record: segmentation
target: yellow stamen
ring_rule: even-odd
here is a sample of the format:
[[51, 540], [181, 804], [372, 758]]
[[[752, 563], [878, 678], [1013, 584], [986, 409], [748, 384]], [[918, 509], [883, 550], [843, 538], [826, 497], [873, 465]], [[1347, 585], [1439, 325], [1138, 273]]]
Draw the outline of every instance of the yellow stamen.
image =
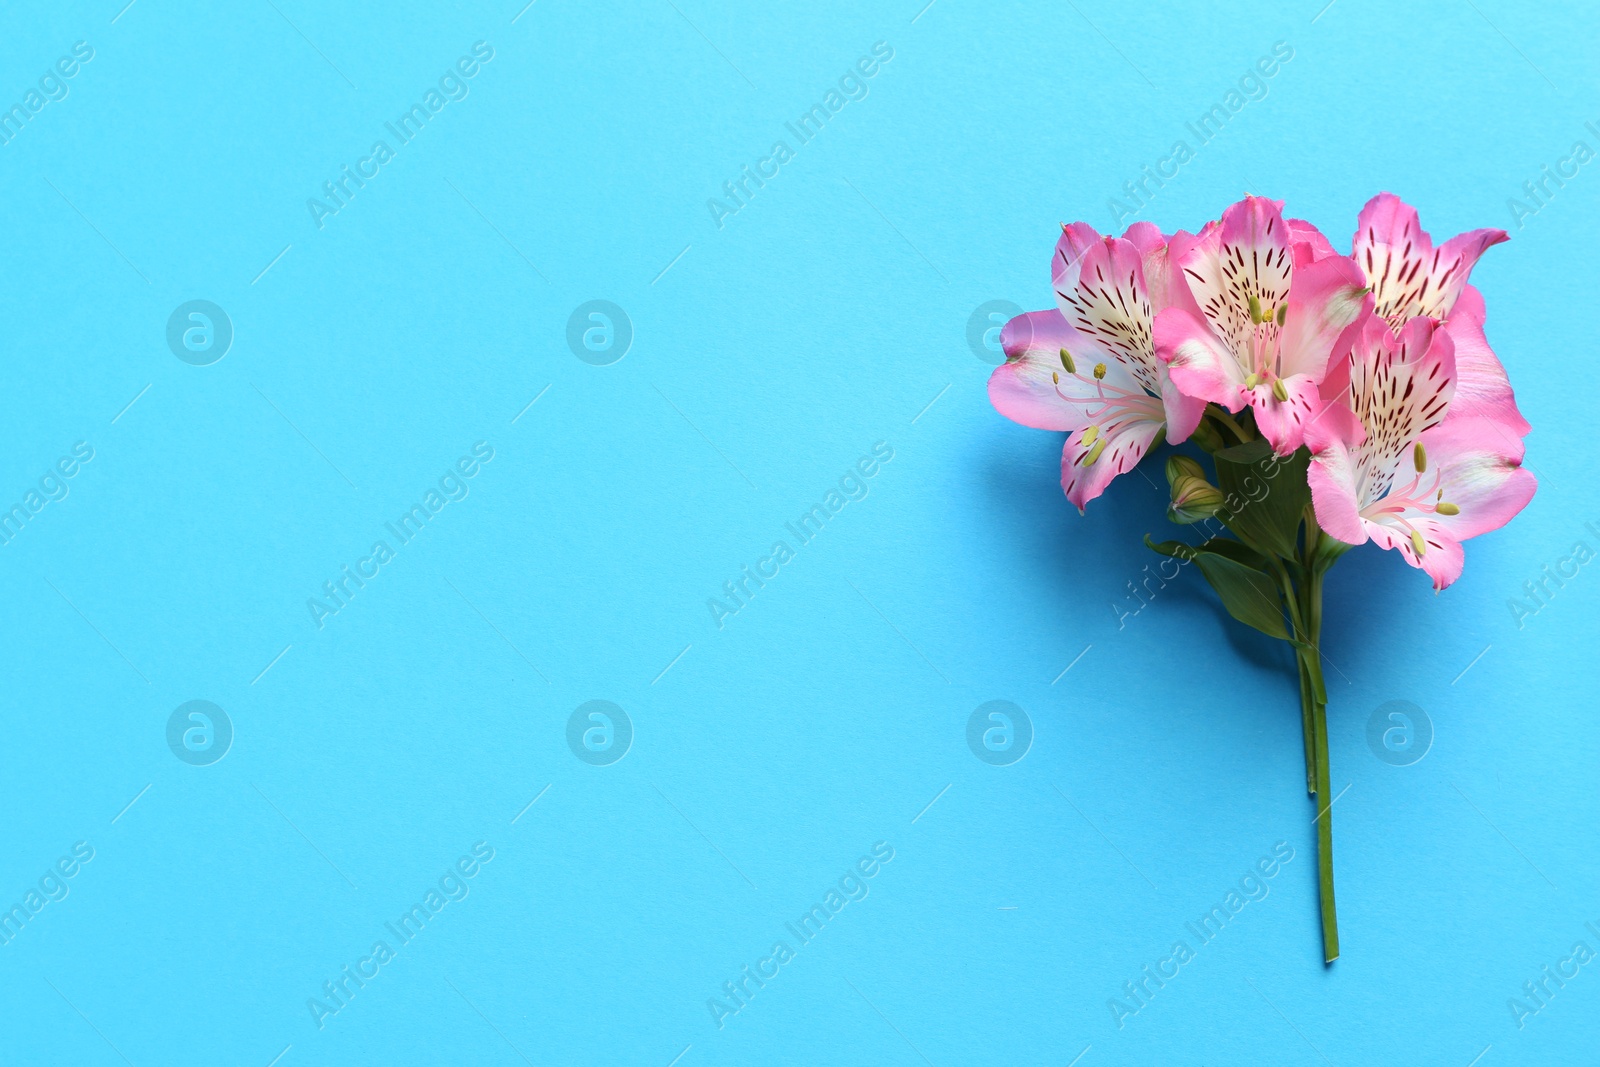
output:
[[1425, 447], [1420, 441], [1414, 446], [1413, 457], [1415, 470], [1419, 473], [1425, 472], [1427, 465], [1427, 461]]
[[1252, 373], [1246, 377], [1244, 384], [1245, 388], [1253, 390], [1259, 383], [1261, 378], [1256, 374]]
[[1418, 530], [1411, 531], [1411, 544], [1417, 557], [1421, 558], [1425, 554], [1426, 546], [1422, 536]]
[[1262, 307], [1259, 298], [1254, 294], [1248, 295], [1249, 312], [1252, 324], [1260, 324], [1263, 320]]
[[1096, 380], [1102, 380], [1106, 377], [1107, 369], [1106, 364], [1102, 362], [1096, 364], [1093, 370], [1093, 375]]
[[1272, 389], [1274, 397], [1280, 402], [1284, 402], [1288, 400], [1288, 392], [1281, 379], [1275, 379], [1272, 384]]
[[1081, 435], [1081, 440], [1084, 445], [1089, 445], [1094, 442], [1099, 433], [1099, 426], [1091, 425], [1084, 430]]
[[1093, 465], [1102, 452], [1106, 444], [1106, 439], [1101, 439], [1096, 441], [1084, 460], [1083, 465], [1087, 467]]
[[1053, 372], [1052, 375], [1053, 382], [1058, 385], [1060, 380], [1059, 373]]
[[1069, 374], [1076, 374], [1074, 361], [1069, 353], [1065, 348], [1061, 348], [1059, 354], [1063, 366]]
[[1287, 305], [1283, 304], [1278, 307], [1276, 314], [1276, 321], [1279, 328], [1283, 327], [1286, 321], [1287, 310]]
[[1438, 514], [1448, 516], [1454, 516], [1460, 514], [1460, 508], [1452, 502], [1438, 502], [1435, 509]]

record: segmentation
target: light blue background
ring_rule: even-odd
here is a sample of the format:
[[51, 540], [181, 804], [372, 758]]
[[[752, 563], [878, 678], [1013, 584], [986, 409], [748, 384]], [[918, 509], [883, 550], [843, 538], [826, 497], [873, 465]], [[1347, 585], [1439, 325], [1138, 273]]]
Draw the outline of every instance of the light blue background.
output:
[[[1600, 925], [1594, 563], [1519, 626], [1507, 602], [1600, 527], [1592, 443], [1600, 162], [1589, 164], [1518, 230], [1506, 202], [1600, 123], [1597, 16], [1507, 0], [1209, 5], [733, 4], [694, 0], [366, 5], [74, 1], [9, 7], [0, 39], [0, 103], [9, 106], [80, 39], [96, 56], [0, 153], [1, 497], [9, 508], [78, 440], [96, 456], [0, 553], [6, 710], [0, 903], [14, 903], [78, 840], [96, 855], [0, 954], [0, 1061], [90, 1064], [742, 1064], [1545, 1064], [1592, 1058], [1600, 1025], [1600, 962], [1589, 965], [1519, 1031], [1506, 1002]], [[1276, 196], [1345, 246], [1362, 202], [1386, 188], [1417, 204], [1436, 240], [1479, 225], [1513, 230], [1473, 274], [1526, 416], [1539, 494], [1513, 526], [1469, 544], [1465, 576], [1441, 596], [1396, 557], [1363, 548], [1332, 573], [1326, 637], [1343, 959], [1322, 967], [1292, 659], [1227, 618], [1191, 573], [1118, 628], [1114, 607], [1154, 558], [1138, 538], [1167, 532], [1158, 467], [1125, 478], [1080, 518], [1058, 489], [1059, 436], [1010, 425], [990, 409], [966, 322], [986, 300], [1049, 305], [1047, 263], [1060, 221], [1114, 225], [1108, 203], [1280, 40], [1295, 57], [1139, 214], [1168, 230], [1197, 227], [1247, 190]], [[304, 205], [480, 39], [496, 50], [469, 87], [319, 231]], [[479, 840], [496, 849], [469, 888], [320, 1030], [306, 1005]], [[879, 840], [896, 850], [869, 888], [719, 1030], [705, 1006]], [[495, 458], [320, 631], [305, 605], [480, 440]], [[1295, 860], [1122, 1029], [1106, 1005], [1281, 840]], [[720, 631], [706, 605], [880, 440], [895, 458]], [[1023, 706], [1037, 735], [1021, 763], [989, 767], [965, 745], [967, 716], [992, 698]], [[222, 705], [236, 733], [224, 760], [193, 768], [166, 747], [167, 716], [192, 698]], [[597, 697], [623, 706], [637, 733], [623, 761], [594, 768], [567, 747], [567, 716]], [[567, 349], [567, 316], [591, 298], [625, 307], [636, 336], [620, 363], [593, 367]], [[227, 309], [236, 337], [220, 363], [189, 366], [164, 341], [172, 309], [202, 297]], [[1389, 766], [1365, 742], [1372, 710], [1399, 698], [1424, 708], [1437, 736], [1421, 763]], [[880, 40], [894, 56], [809, 145], [784, 130]], [[782, 138], [796, 156], [719, 229], [705, 203]]]

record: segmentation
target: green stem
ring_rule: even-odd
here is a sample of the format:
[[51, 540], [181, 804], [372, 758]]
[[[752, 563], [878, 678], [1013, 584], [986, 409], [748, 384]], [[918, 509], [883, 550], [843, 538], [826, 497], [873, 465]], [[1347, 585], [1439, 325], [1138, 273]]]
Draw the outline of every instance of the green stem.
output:
[[1208, 406], [1208, 413], [1230, 429], [1238, 441], [1242, 444], [1254, 439], [1252, 434], [1248, 433], [1230, 414], [1218, 405], [1213, 403]]
[[1313, 701], [1313, 721], [1315, 745], [1315, 775], [1319, 808], [1317, 818], [1319, 891], [1325, 962], [1331, 964], [1340, 954], [1337, 925], [1333, 865], [1333, 851], [1331, 817], [1331, 791], [1328, 741], [1325, 703]]
[[1307, 789], [1309, 794], [1314, 796], [1316, 792], [1313, 710], [1314, 692], [1303, 653], [1297, 650], [1297, 657], [1301, 694], [1302, 721]]
[[1299, 650], [1304, 673], [1303, 680], [1311, 683], [1310, 693], [1303, 692], [1303, 703], [1308, 703], [1311, 711], [1311, 734], [1309, 738], [1313, 755], [1314, 794], [1318, 799], [1317, 827], [1319, 891], [1325, 962], [1331, 964], [1339, 955], [1333, 864], [1331, 809], [1332, 803], [1326, 709], [1326, 688], [1321, 675], [1320, 655], [1323, 585], [1325, 572], [1337, 556], [1327, 557], [1321, 554], [1320, 533], [1314, 522], [1308, 522], [1304, 558], [1304, 581], [1301, 630], [1307, 647]]

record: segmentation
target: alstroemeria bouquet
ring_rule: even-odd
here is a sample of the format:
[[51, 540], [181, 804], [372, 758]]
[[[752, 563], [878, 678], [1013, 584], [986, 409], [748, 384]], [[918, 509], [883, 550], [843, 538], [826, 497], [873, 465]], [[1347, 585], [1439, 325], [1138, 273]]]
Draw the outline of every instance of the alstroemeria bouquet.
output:
[[1172, 522], [1198, 525], [1203, 541], [1145, 542], [1158, 553], [1195, 563], [1233, 618], [1292, 646], [1298, 663], [1307, 787], [1318, 805], [1319, 884], [1325, 961], [1337, 958], [1325, 686], [1320, 650], [1324, 575], [1346, 550], [1369, 541], [1398, 552], [1442, 590], [1463, 571], [1463, 540], [1502, 527], [1530, 501], [1537, 481], [1520, 467], [1529, 426], [1518, 410], [1506, 374], [1484, 337], [1484, 300], [1467, 278], [1480, 254], [1508, 237], [1501, 229], [1475, 229], [1435, 247], [1412, 208], [1385, 192], [1363, 207], [1350, 254], [1340, 254], [1311, 223], [1283, 217], [1281, 202], [1248, 195], [1195, 234], [1164, 235], [1150, 222], [1135, 223], [1120, 237], [1102, 236], [1086, 223], [1065, 224], [1051, 263], [1057, 307], [1012, 318], [1001, 334], [1006, 361], [989, 380], [991, 402], [1004, 416], [1029, 427], [1068, 432], [1061, 467], [1065, 495], [1080, 510], [1162, 442], [1192, 442], [1212, 460], [1214, 477], [1192, 456], [1174, 452], [1166, 462]]

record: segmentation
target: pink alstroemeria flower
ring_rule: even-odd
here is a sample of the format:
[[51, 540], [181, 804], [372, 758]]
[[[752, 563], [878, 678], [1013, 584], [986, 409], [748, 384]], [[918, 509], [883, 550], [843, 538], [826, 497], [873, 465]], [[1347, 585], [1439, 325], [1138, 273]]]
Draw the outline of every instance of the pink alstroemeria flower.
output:
[[1455, 344], [1457, 382], [1452, 417], [1482, 417], [1497, 420], [1519, 439], [1531, 429], [1518, 410], [1507, 374], [1488, 344], [1484, 331], [1485, 308], [1482, 295], [1466, 280], [1483, 251], [1510, 238], [1504, 230], [1489, 228], [1462, 233], [1435, 248], [1428, 233], [1421, 228], [1417, 211], [1392, 194], [1380, 193], [1363, 206], [1352, 246], [1352, 257], [1373, 290], [1376, 311], [1397, 333], [1411, 317], [1424, 316], [1442, 319]]
[[1457, 385], [1456, 347], [1448, 330], [1435, 318], [1413, 317], [1395, 334], [1385, 319], [1373, 313], [1365, 320], [1347, 358], [1340, 358], [1330, 372], [1327, 388], [1342, 397], [1326, 406], [1307, 427], [1306, 440], [1313, 453], [1308, 476], [1317, 522], [1326, 533], [1351, 545], [1372, 540], [1384, 548], [1398, 550], [1407, 562], [1429, 574], [1437, 591], [1459, 578], [1464, 560], [1461, 541], [1503, 526], [1529, 502], [1537, 486], [1535, 476], [1520, 467], [1524, 447], [1494, 420], [1479, 416], [1447, 417]]
[[1205, 402], [1181, 394], [1156, 356], [1152, 336], [1153, 318], [1176, 300], [1192, 303], [1182, 284], [1174, 285], [1166, 240], [1152, 223], [1134, 223], [1121, 238], [1102, 236], [1085, 222], [1064, 227], [1053, 261], [1052, 273], [1059, 309], [1025, 313], [1007, 322], [1000, 337], [1007, 361], [992, 373], [988, 389], [994, 408], [1012, 420], [1032, 428], [1070, 431], [1062, 456], [1062, 484], [1069, 501], [1081, 510], [1116, 477], [1135, 466], [1164, 431], [1171, 442], [1183, 442], [1200, 422]]
[[1180, 233], [1171, 239], [1171, 257], [1201, 314], [1176, 305], [1157, 315], [1154, 331], [1157, 352], [1180, 391], [1237, 412], [1248, 405], [1254, 408], [1257, 425], [1278, 454], [1290, 454], [1302, 444], [1305, 426], [1322, 405], [1319, 389], [1333, 352], [1349, 343], [1346, 335], [1371, 307], [1364, 277], [1349, 258], [1334, 254], [1326, 239], [1308, 223], [1282, 219], [1281, 202], [1248, 195], [1196, 235]]

